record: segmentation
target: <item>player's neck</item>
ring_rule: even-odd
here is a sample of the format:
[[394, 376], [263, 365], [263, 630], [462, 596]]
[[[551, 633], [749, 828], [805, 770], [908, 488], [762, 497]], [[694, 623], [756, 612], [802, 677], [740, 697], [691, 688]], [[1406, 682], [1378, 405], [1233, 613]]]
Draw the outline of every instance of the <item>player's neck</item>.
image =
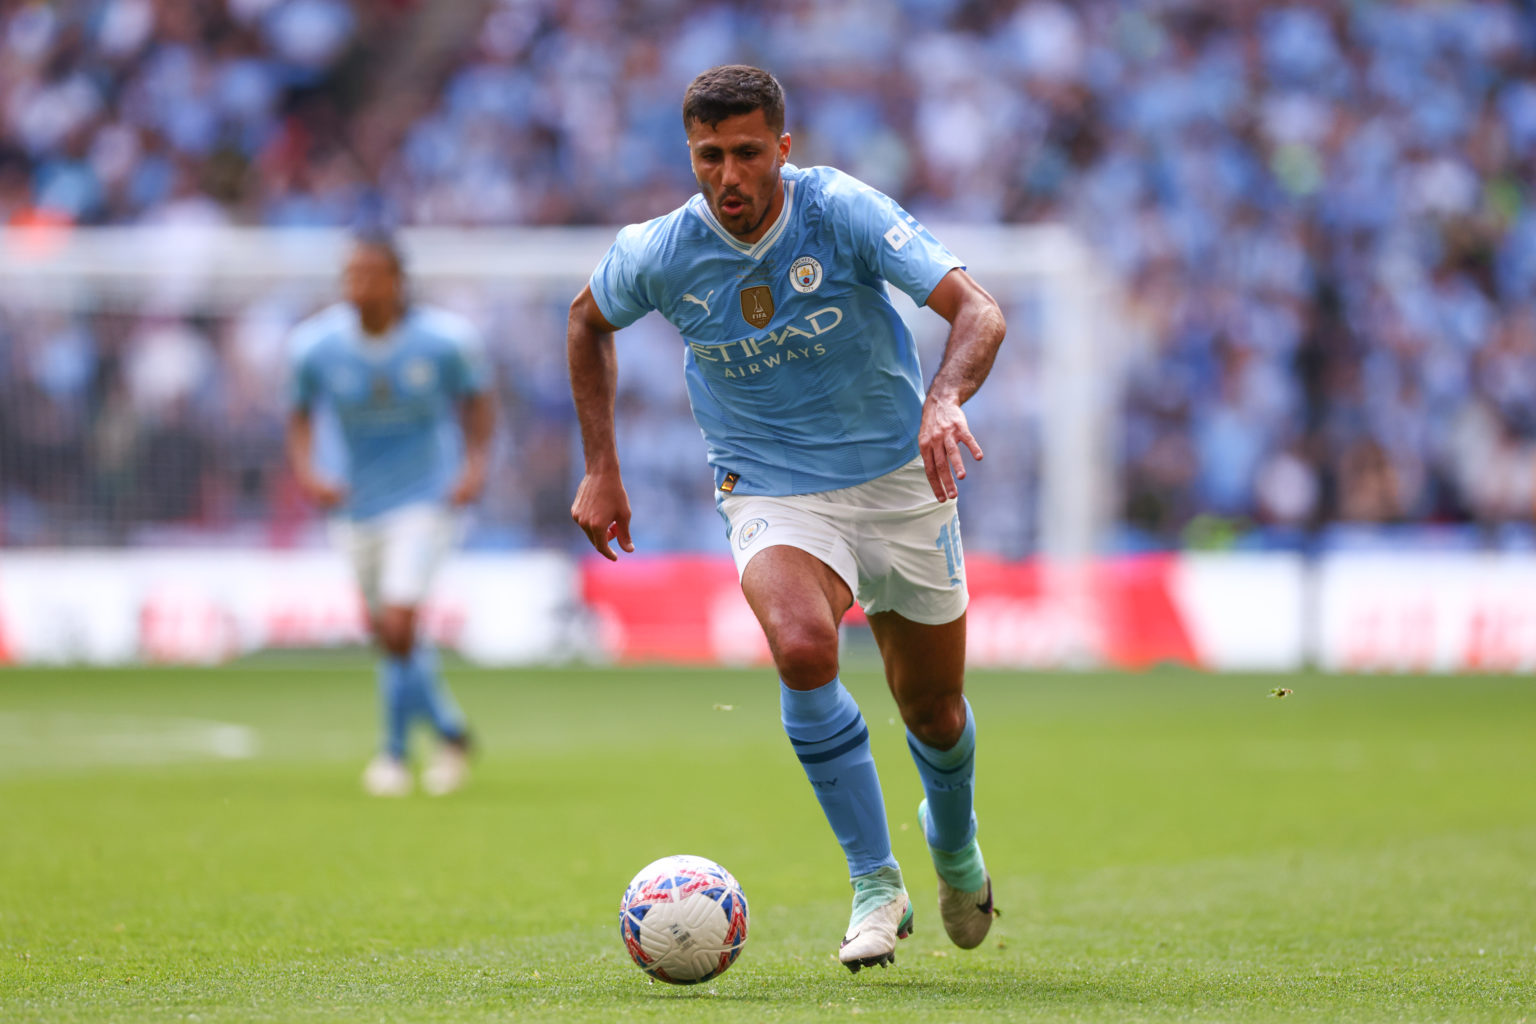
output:
[[403, 317], [403, 309], [364, 309], [357, 309], [359, 324], [366, 337], [376, 340], [383, 338], [393, 331]]

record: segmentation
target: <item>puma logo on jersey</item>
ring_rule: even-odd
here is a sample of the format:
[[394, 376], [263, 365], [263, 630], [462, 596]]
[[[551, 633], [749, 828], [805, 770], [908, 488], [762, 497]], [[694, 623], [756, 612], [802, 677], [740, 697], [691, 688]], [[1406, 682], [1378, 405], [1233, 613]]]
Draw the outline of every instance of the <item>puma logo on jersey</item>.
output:
[[712, 296], [714, 291], [712, 288], [706, 295], [703, 300], [690, 293], [682, 295], [682, 300], [694, 303], [702, 307], [707, 315], [711, 312], [708, 302]]

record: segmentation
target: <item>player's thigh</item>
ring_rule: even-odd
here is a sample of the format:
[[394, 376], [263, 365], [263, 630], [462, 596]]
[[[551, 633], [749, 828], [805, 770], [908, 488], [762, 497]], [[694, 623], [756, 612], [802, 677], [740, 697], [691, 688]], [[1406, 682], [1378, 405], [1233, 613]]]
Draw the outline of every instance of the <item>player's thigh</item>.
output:
[[333, 541], [348, 560], [370, 618], [375, 620], [380, 610], [380, 584], [385, 546], [383, 531], [376, 520], [355, 521], [340, 519], [332, 521], [330, 529]]
[[929, 491], [925, 502], [866, 521], [855, 550], [859, 576], [857, 596], [861, 606], [870, 617], [891, 611], [916, 624], [938, 626], [961, 619], [968, 605], [968, 593], [957, 503], [933, 501]]
[[847, 526], [817, 511], [814, 500], [798, 496], [777, 497], [732, 495], [721, 501], [718, 510], [726, 524], [728, 542], [747, 599], [768, 606], [788, 605], [813, 593], [824, 593], [838, 620], [851, 604], [858, 577], [853, 550], [854, 536]]
[[852, 602], [852, 594], [846, 582], [821, 558], [803, 549], [787, 544], [777, 544], [757, 552], [747, 565], [740, 580], [743, 592], [766, 632], [776, 633], [806, 619], [835, 628]]
[[963, 698], [968, 593], [956, 503], [931, 501], [871, 522], [859, 549], [861, 573], [859, 599], [867, 614], [882, 657], [888, 684], [906, 725], [925, 743], [946, 748], [958, 739], [965, 721]]
[[380, 517], [383, 536], [378, 592], [381, 608], [415, 608], [425, 600], [437, 571], [453, 546], [457, 531], [457, 517], [449, 510], [439, 506], [422, 504], [404, 507]]
[[742, 580], [743, 592], [762, 628], [781, 679], [790, 689], [805, 690], [818, 688], [835, 678], [839, 671], [838, 624], [853, 600], [849, 588], [831, 567], [810, 553], [785, 543], [759, 550], [746, 567]]
[[837, 626], [851, 603], [856, 571], [849, 538], [837, 523], [817, 514], [805, 499], [733, 496], [722, 501], [720, 511], [727, 524], [727, 533], [744, 593], [764, 631], [781, 672], [789, 661], [802, 660], [806, 648], [821, 648], [821, 654], [810, 659], [822, 663], [809, 673], [815, 677], [826, 663], [836, 666]]

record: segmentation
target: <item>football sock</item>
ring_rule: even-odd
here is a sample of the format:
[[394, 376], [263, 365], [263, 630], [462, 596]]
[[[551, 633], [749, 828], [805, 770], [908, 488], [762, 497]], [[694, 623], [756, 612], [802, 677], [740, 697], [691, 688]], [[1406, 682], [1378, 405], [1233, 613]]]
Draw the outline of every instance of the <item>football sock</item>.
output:
[[920, 815], [926, 839], [939, 874], [951, 886], [968, 891], [979, 889], [985, 884], [985, 870], [976, 841], [977, 823], [973, 808], [974, 782], [975, 724], [969, 702], [963, 698], [966, 716], [964, 729], [959, 740], [946, 751], [925, 745], [908, 730], [908, 744], [921, 779], [926, 798]]
[[892, 852], [880, 784], [870, 748], [868, 729], [857, 704], [836, 676], [832, 681], [811, 691], [796, 691], [781, 683], [781, 712], [783, 725], [846, 858], [851, 879], [880, 869], [898, 867]]
[[[937, 873], [947, 883], [957, 889], [968, 892], [978, 892], [986, 883], [987, 878], [984, 860], [977, 840], [974, 836], [965, 847], [957, 851], [946, 851], [930, 846], [929, 851]], [[929, 802], [925, 799], [919, 805], [919, 817], [920, 825], [926, 833], [929, 827]]]
[[418, 642], [413, 649], [410, 663], [420, 710], [427, 715], [440, 736], [449, 740], [463, 739], [465, 733], [465, 723], [461, 712], [441, 679], [437, 650], [425, 642]]
[[379, 659], [378, 676], [384, 735], [384, 752], [398, 760], [404, 760], [406, 753], [406, 740], [415, 701], [411, 665], [409, 660], [393, 656], [386, 656]]

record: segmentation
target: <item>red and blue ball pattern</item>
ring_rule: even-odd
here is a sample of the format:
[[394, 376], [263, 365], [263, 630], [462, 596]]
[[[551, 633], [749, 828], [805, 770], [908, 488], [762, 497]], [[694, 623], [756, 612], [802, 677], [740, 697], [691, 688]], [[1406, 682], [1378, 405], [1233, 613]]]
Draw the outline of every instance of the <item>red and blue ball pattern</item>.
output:
[[747, 939], [749, 916], [747, 901], [738, 882], [725, 868], [707, 858], [676, 854], [656, 861], [642, 869], [627, 886], [620, 908], [620, 934], [632, 959], [650, 976], [674, 984], [693, 984], [715, 978], [736, 960]]

